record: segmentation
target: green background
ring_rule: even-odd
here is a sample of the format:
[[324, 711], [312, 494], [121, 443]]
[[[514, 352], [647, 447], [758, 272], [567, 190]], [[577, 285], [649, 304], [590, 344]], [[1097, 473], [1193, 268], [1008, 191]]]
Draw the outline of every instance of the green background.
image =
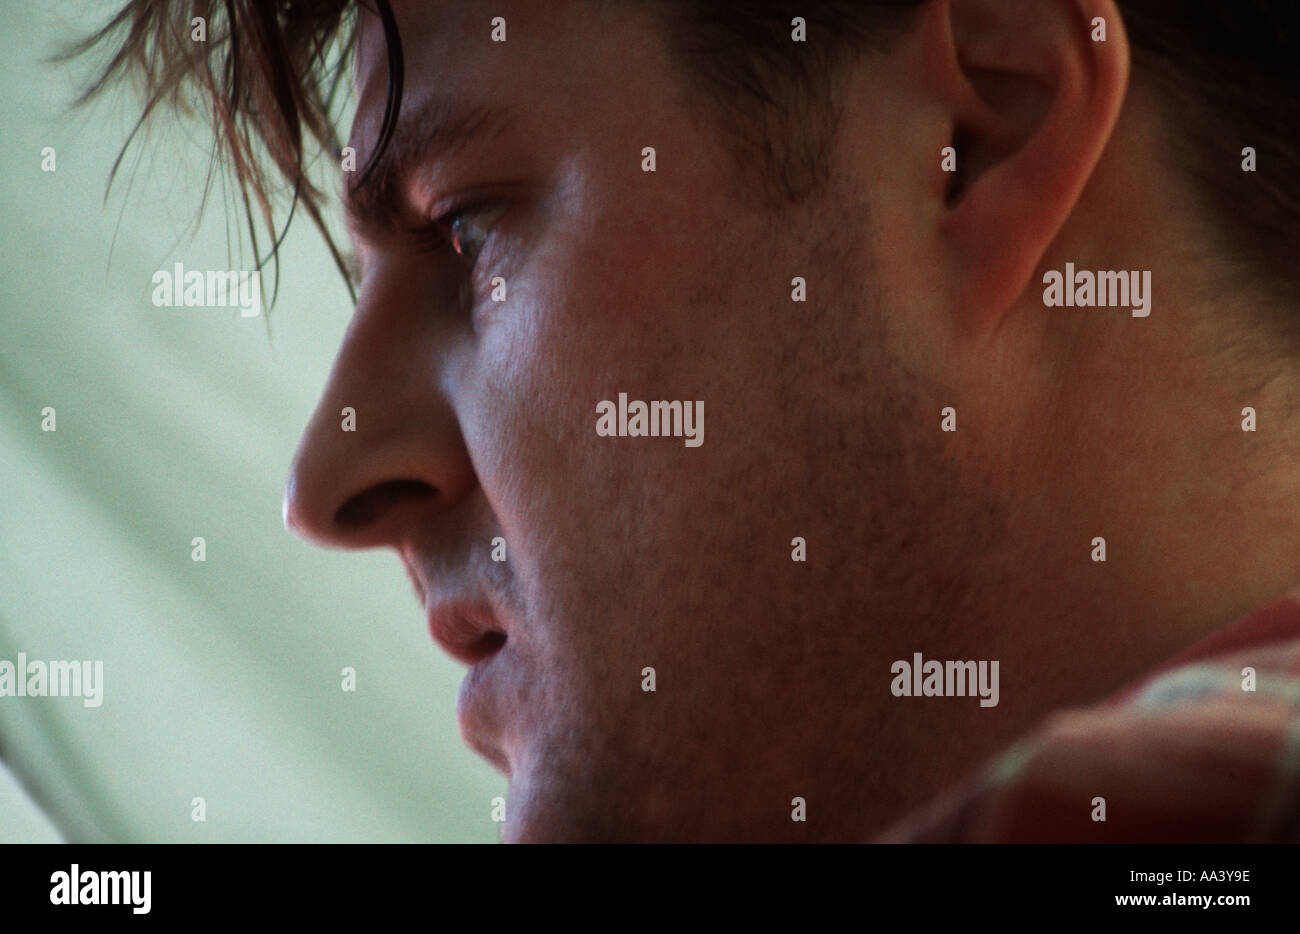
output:
[[[105, 181], [139, 105], [129, 88], [77, 112], [68, 110], [91, 65], [45, 65], [60, 40], [79, 36], [107, 20], [114, 3], [7, 1], [0, 6], [0, 214], [4, 239], [0, 275], [0, 658], [95, 659], [104, 661], [104, 704], [88, 710], [78, 698], [0, 698], [0, 841], [188, 842], [219, 841], [493, 841], [492, 797], [505, 794], [505, 781], [462, 745], [453, 712], [462, 669], [431, 644], [416, 598], [394, 553], [318, 551], [291, 536], [282, 525], [281, 498], [288, 465], [349, 320], [351, 300], [318, 235], [304, 217], [296, 219], [282, 249], [284, 271], [277, 302], [265, 317], [241, 318], [237, 308], [156, 308], [151, 301], [153, 273], [181, 261], [188, 270], [252, 268], [251, 248], [237, 237], [240, 220], [218, 184], [197, 226], [210, 142], [203, 127], [165, 118], [129, 155], [105, 204]], [[191, 561], [193, 537], [207, 539], [207, 562]], [[41, 431], [41, 409], [57, 410], [57, 432]], [[356, 693], [340, 689], [344, 666], [357, 669]], [[56, 148], [57, 171], [41, 171], [42, 150]], [[194, 797], [206, 799], [207, 822], [190, 819]]]

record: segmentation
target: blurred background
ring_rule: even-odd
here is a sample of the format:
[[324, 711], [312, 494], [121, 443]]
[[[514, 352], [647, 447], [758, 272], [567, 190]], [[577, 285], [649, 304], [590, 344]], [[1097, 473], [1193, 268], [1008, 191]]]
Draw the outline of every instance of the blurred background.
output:
[[[83, 110], [68, 110], [96, 60], [61, 67], [45, 63], [61, 43], [105, 24], [117, 4], [82, 0], [6, 0], [0, 7], [0, 136], [6, 161], [0, 180], [0, 313], [0, 660], [103, 660], [103, 706], [88, 709], [78, 697], [0, 697], [0, 842], [271, 842], [496, 841], [492, 797], [505, 794], [505, 781], [462, 745], [454, 717], [455, 694], [464, 670], [433, 646], [411, 586], [393, 553], [316, 551], [284, 531], [281, 512], [283, 482], [299, 434], [309, 417], [351, 313], [349, 294], [306, 216], [296, 218], [281, 249], [284, 272], [275, 306], [260, 317], [242, 318], [238, 308], [154, 307], [152, 275], [159, 269], [252, 269], [254, 261], [238, 215], [218, 183], [198, 224], [210, 142], [202, 127], [165, 118], [130, 149], [106, 203], [104, 185], [138, 112], [138, 102], [126, 88]], [[193, 538], [206, 540], [206, 562], [191, 560]], [[55, 409], [57, 431], [42, 431], [42, 409]], [[356, 669], [356, 691], [344, 692], [342, 670]], [[55, 149], [55, 171], [42, 171], [46, 146]], [[204, 798], [206, 821], [194, 821], [195, 798]]]

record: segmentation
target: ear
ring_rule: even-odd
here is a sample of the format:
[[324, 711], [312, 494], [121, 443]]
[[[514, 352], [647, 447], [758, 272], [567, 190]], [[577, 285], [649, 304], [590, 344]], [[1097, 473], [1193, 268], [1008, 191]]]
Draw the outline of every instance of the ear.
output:
[[947, 189], [939, 233], [957, 278], [953, 285], [966, 325], [977, 330], [994, 326], [1024, 293], [1048, 249], [1072, 211], [1105, 148], [1122, 107], [1129, 80], [1130, 53], [1120, 14], [1113, 0], [939, 0], [921, 20], [929, 67], [941, 70], [934, 84], [944, 96], [959, 170]]

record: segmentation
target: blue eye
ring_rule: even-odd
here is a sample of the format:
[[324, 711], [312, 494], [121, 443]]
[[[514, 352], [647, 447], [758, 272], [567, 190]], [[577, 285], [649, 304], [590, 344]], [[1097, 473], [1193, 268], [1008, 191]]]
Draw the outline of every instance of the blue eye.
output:
[[477, 259], [491, 233], [492, 228], [504, 212], [504, 204], [486, 204], [456, 210], [446, 215], [439, 221], [438, 226], [446, 230], [446, 238], [455, 252], [473, 264]]

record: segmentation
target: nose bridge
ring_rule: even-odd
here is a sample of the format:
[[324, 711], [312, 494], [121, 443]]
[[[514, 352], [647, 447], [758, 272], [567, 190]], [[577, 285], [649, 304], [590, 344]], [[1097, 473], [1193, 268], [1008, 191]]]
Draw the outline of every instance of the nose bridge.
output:
[[415, 333], [403, 326], [405, 315], [386, 315], [364, 295], [319, 400], [299, 443], [285, 489], [284, 516], [286, 527], [312, 543], [334, 547], [361, 548], [397, 543], [414, 512], [446, 507], [471, 489], [475, 481], [455, 412], [442, 387], [442, 369], [450, 353], [450, 333], [436, 334], [427, 327]]

